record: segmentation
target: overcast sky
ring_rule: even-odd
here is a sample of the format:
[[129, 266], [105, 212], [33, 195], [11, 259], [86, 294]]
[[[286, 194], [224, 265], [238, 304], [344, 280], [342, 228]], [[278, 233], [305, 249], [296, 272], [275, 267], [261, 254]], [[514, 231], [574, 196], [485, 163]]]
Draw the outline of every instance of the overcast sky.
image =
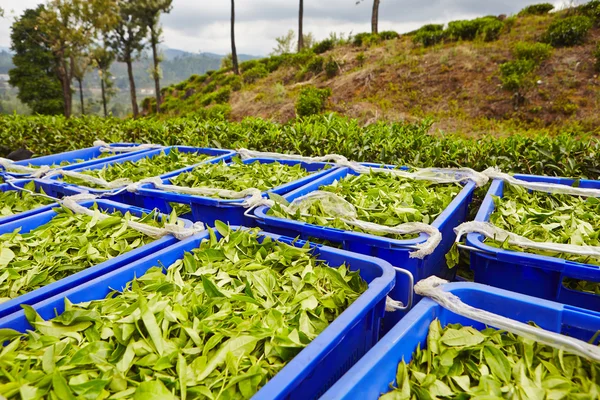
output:
[[[162, 17], [164, 32], [164, 46], [194, 52], [209, 52], [224, 54], [230, 52], [229, 26], [230, 0], [174, 0], [171, 13]], [[541, 0], [383, 0], [380, 7], [380, 30], [395, 30], [401, 33], [415, 29], [426, 23], [439, 23], [491, 14], [508, 14], [515, 13], [528, 4], [541, 3]], [[257, 55], [267, 55], [275, 45], [275, 38], [284, 34], [290, 29], [297, 29], [298, 0], [236, 0], [236, 41], [238, 53]], [[369, 31], [372, 0], [356, 5], [356, 0], [304, 0], [304, 31], [312, 33], [318, 39], [326, 38], [330, 32], [355, 33]], [[35, 7], [41, 0], [0, 0], [0, 6], [4, 8], [8, 15], [0, 21], [0, 46], [10, 46], [10, 26], [15, 15], [20, 15], [24, 9]], [[557, 6], [564, 0], [550, 0]]]

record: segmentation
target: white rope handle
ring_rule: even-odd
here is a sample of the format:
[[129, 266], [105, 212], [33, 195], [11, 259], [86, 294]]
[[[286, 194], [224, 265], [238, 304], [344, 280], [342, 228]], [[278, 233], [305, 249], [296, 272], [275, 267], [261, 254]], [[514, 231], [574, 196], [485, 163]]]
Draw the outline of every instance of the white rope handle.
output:
[[147, 149], [157, 149], [165, 147], [157, 144], [141, 144], [133, 146], [117, 146], [109, 144], [101, 140], [97, 140], [93, 142], [93, 146], [101, 146], [100, 151], [104, 153], [104, 152], [117, 153], [123, 153], [137, 151]]
[[456, 242], [459, 242], [464, 235], [470, 233], [479, 233], [490, 239], [501, 242], [508, 242], [509, 244], [525, 248], [565, 253], [600, 258], [600, 246], [577, 245], [548, 242], [537, 242], [495, 226], [489, 222], [471, 221], [460, 225], [453, 230], [457, 233]]
[[311, 163], [318, 162], [331, 162], [341, 167], [347, 167], [359, 173], [367, 173], [371, 172], [380, 173], [386, 173], [409, 179], [430, 181], [438, 183], [456, 183], [471, 180], [479, 187], [483, 186], [488, 183], [489, 178], [485, 175], [478, 172], [470, 168], [426, 168], [416, 169], [415, 172], [411, 172], [395, 169], [365, 166], [357, 162], [349, 161], [346, 157], [336, 154], [329, 154], [324, 156], [312, 157], [290, 154], [254, 151], [243, 148], [236, 150], [242, 159], [257, 158], [276, 158], [290, 160], [302, 161]]
[[[163, 228], [155, 227], [135, 221], [126, 220], [125, 222], [128, 227], [156, 239], [163, 237], [170, 234], [180, 240], [190, 237], [205, 230], [203, 223], [199, 222], [194, 223], [190, 229], [176, 224], [166, 223]], [[94, 200], [98, 197], [88, 193], [78, 194], [79, 195], [68, 196], [58, 201], [67, 208], [76, 213], [93, 217], [97, 214], [88, 208], [82, 206], [77, 202]], [[98, 218], [104, 220], [111, 217], [103, 213], [99, 213]]]
[[497, 168], [491, 167], [482, 172], [482, 173], [491, 179], [496, 179], [501, 180], [513, 185], [521, 186], [530, 190], [540, 191], [557, 194], [565, 194], [577, 196], [592, 197], [600, 197], [600, 189], [586, 188], [574, 187], [563, 184], [550, 183], [546, 182], [531, 182], [515, 178], [509, 174], [503, 173]]
[[440, 286], [448, 282], [435, 276], [430, 276], [429, 278], [419, 281], [415, 286], [415, 293], [430, 298], [444, 308], [462, 316], [493, 327], [510, 332], [516, 335], [572, 353], [596, 362], [600, 362], [600, 347], [592, 345], [580, 340], [560, 334], [539, 328], [496, 314], [470, 306], [462, 302], [460, 298], [449, 292], [444, 291]]

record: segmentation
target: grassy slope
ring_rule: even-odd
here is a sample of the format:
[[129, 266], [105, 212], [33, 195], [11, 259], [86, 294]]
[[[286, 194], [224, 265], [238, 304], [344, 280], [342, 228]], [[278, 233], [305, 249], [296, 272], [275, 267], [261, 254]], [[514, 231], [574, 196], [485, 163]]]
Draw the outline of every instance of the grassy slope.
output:
[[[537, 41], [556, 15], [519, 17], [509, 31], [506, 27], [498, 42], [454, 42], [427, 48], [415, 46], [410, 37], [405, 36], [369, 47], [339, 46], [321, 56], [326, 59], [332, 56], [340, 66], [338, 75], [328, 80], [324, 71], [314, 76], [307, 74], [299, 80], [298, 67], [282, 66], [274, 72], [252, 84], [244, 84], [241, 90], [232, 92], [229, 102], [231, 109], [230, 119], [240, 120], [247, 116], [259, 116], [283, 122], [295, 117], [294, 105], [298, 92], [303, 85], [310, 84], [320, 87], [329, 86], [333, 92], [328, 109], [369, 122], [379, 119], [390, 120], [409, 120], [432, 116], [436, 122], [433, 127], [446, 131], [472, 134], [491, 133], [503, 134], [518, 129], [570, 129], [584, 131], [596, 131], [600, 129], [600, 79], [594, 69], [593, 49], [600, 38], [600, 29], [592, 28], [584, 45], [554, 50], [552, 57], [541, 65], [537, 72], [539, 83], [524, 90], [526, 103], [516, 106], [512, 92], [502, 89], [498, 75], [498, 65], [512, 59], [510, 48], [518, 41]], [[165, 98], [172, 106], [168, 114], [185, 114], [201, 108], [199, 93], [211, 80], [196, 84], [193, 79], [180, 84], [181, 90], [167, 90]], [[365, 61], [361, 64], [356, 60], [359, 53], [364, 53]]]

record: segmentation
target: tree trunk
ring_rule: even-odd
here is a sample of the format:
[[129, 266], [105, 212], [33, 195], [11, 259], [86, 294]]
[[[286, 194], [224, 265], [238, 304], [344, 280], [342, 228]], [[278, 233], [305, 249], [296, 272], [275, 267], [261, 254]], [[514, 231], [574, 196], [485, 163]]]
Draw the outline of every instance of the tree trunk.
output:
[[71, 115], [72, 106], [72, 102], [71, 81], [69, 70], [67, 66], [67, 62], [62, 54], [58, 54], [57, 57], [59, 60], [57, 71], [57, 73], [61, 86], [63, 98], [63, 104], [64, 116], [69, 119]]
[[298, 52], [301, 52], [304, 46], [303, 37], [303, 0], [299, 0], [299, 18], [298, 39]]
[[82, 87], [82, 79], [77, 78], [77, 79], [79, 85], [80, 103], [81, 111], [81, 115], [85, 115], [84, 103], [84, 99]]
[[104, 117], [106, 117], [108, 116], [107, 109], [107, 103], [105, 91], [105, 87], [104, 76], [102, 76], [101, 81], [101, 92], [103, 105]]
[[151, 27], [151, 44], [153, 55], [154, 69], [153, 74], [155, 85], [156, 107], [156, 113], [160, 112], [161, 97], [160, 94], [160, 77], [158, 71], [159, 65], [159, 61], [157, 51], [158, 38], [155, 31], [154, 27]]
[[131, 57], [128, 57], [126, 61], [129, 80], [130, 92], [132, 105], [133, 113], [134, 118], [137, 118], [139, 114], [139, 111], [137, 102], [136, 91], [133, 73]]
[[378, 14], [379, 10], [380, 0], [374, 0], [373, 6], [372, 17], [372, 22], [371, 20], [372, 26], [372, 34], [378, 34]]
[[232, 60], [233, 72], [238, 75], [239, 75], [238, 59], [237, 56], [235, 41], [235, 5], [234, 0], [231, 0], [231, 36], [232, 56]]

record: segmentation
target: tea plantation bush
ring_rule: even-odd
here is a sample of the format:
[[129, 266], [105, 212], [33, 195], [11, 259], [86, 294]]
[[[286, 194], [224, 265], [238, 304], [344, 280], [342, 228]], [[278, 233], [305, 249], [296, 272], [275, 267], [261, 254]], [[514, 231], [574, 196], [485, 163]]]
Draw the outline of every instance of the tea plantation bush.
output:
[[319, 89], [311, 86], [301, 89], [296, 105], [296, 114], [300, 117], [318, 114], [324, 110], [328, 99], [331, 94], [331, 88]]
[[587, 16], [572, 16], [557, 20], [550, 24], [544, 36], [544, 41], [555, 47], [565, 47], [572, 46], [583, 43], [592, 25], [592, 21]]
[[552, 10], [554, 9], [554, 5], [553, 5], [549, 3], [539, 3], [541, 4], [536, 4], [528, 6], [521, 10], [518, 15], [522, 16], [529, 15], [544, 15], [548, 13]]
[[364, 126], [357, 120], [332, 115], [314, 116], [281, 124], [250, 117], [238, 123], [210, 119], [203, 113], [197, 118], [187, 118], [122, 120], [114, 118], [87, 117], [66, 119], [62, 117], [36, 116], [0, 116], [0, 145], [15, 149], [24, 145], [39, 155], [51, 154], [91, 146], [95, 139], [110, 142], [142, 142], [169, 145], [187, 145], [236, 149], [242, 147], [256, 150], [293, 153], [311, 156], [319, 156], [331, 153], [341, 154], [352, 160], [427, 167], [470, 167], [480, 171], [491, 166], [498, 166], [504, 171], [557, 176], [565, 176], [598, 179], [600, 174], [600, 139], [592, 136], [576, 136], [566, 133], [555, 136], [542, 135], [498, 137], [487, 135], [480, 138], [464, 137], [456, 135], [429, 135], [431, 120], [420, 123], [393, 123], [379, 122]]

